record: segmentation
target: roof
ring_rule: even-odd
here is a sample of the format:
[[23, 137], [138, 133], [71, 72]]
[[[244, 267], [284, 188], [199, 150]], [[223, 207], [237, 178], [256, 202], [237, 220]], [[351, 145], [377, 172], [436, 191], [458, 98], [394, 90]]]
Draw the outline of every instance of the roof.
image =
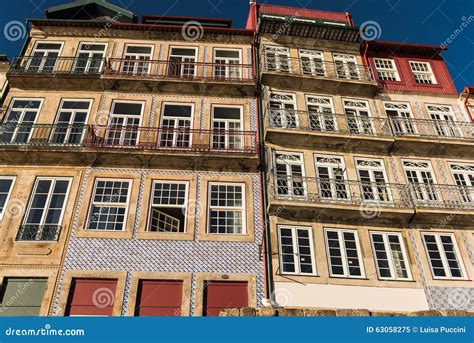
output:
[[[113, 29], [147, 31], [177, 32], [182, 32], [182, 26], [172, 25], [141, 24], [134, 23], [112, 22], [109, 27]], [[34, 25], [39, 26], [58, 26], [81, 27], [94, 27], [103, 28], [105, 23], [96, 21], [82, 20], [42, 19], [30, 19], [27, 21]], [[203, 33], [226, 34], [248, 36], [253, 36], [254, 32], [253, 30], [213, 27], [203, 27]]]
[[210, 18], [197, 17], [181, 16], [161, 16], [147, 15], [143, 15], [141, 22], [143, 24], [148, 24], [171, 25], [182, 25], [188, 22], [193, 21], [198, 22], [204, 27], [211, 27], [232, 28], [232, 19]]
[[110, 3], [105, 0], [75, 0], [77, 1], [51, 7], [45, 10], [46, 16], [49, 19], [75, 19], [92, 20], [103, 17], [119, 17], [117, 21], [132, 22], [136, 21], [136, 17], [134, 13], [125, 9]]
[[0, 54], [0, 61], [4, 62], [2, 61], [8, 61], [8, 59], [7, 55], [3, 54]]
[[379, 52], [383, 51], [395, 53], [400, 54], [408, 54], [425, 56], [427, 55], [431, 57], [434, 54], [438, 54], [442, 51], [447, 49], [447, 47], [443, 46], [425, 44], [398, 42], [379, 41], [373, 40], [375, 41], [367, 41], [368, 47], [368, 51], [375, 52]]
[[343, 22], [350, 26], [353, 26], [351, 15], [347, 12], [343, 13], [339, 12], [334, 12], [300, 8], [291, 7], [274, 5], [264, 4], [259, 4], [258, 9], [259, 13], [263, 13], [286, 16], [317, 19], [330, 20], [336, 21]]

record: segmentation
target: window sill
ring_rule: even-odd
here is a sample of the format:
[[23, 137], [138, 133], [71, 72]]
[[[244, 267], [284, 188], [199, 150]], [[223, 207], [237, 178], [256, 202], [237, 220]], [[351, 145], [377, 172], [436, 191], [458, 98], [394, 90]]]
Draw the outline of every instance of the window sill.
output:
[[203, 241], [222, 241], [243, 242], [253, 242], [254, 240], [254, 236], [249, 234], [218, 234], [200, 233], [198, 237], [198, 240]]
[[155, 232], [143, 231], [139, 231], [137, 235], [137, 239], [142, 240], [193, 240], [194, 238], [194, 232], [173, 233], [163, 232]]
[[81, 229], [77, 228], [75, 234], [76, 237], [87, 238], [98, 238], [121, 239], [131, 239], [132, 237], [132, 230], [118, 231], [93, 230], [89, 230]]

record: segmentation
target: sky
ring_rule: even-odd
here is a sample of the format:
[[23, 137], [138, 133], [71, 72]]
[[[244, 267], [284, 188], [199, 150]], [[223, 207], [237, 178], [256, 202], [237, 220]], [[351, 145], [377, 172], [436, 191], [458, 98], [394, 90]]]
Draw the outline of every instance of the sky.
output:
[[[272, 4], [351, 13], [357, 27], [368, 21], [374, 21], [381, 27], [377, 34], [379, 40], [444, 45], [448, 45], [448, 50], [443, 55], [459, 92], [466, 85], [474, 85], [474, 0], [291, 0], [260, 0], [259, 3], [268, 3]], [[145, 14], [179, 16], [194, 16], [224, 18], [232, 18], [234, 27], [244, 27], [248, 12], [249, 0], [110, 0], [110, 2], [130, 10], [138, 15]], [[71, 0], [1, 0], [0, 5], [0, 54], [6, 54], [10, 59], [19, 54], [23, 44], [25, 34], [24, 23], [27, 18], [44, 18], [44, 8], [69, 2]]]

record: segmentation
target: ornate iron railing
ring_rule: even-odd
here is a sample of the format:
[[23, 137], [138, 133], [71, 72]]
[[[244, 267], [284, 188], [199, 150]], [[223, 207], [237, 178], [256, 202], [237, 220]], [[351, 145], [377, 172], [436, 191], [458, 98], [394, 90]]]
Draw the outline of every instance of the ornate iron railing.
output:
[[101, 75], [105, 64], [105, 58], [93, 58], [71, 57], [59, 57], [25, 56], [19, 56], [14, 58], [10, 66], [9, 73], [16, 74], [60, 74], [83, 75]]
[[474, 125], [469, 122], [465, 122], [445, 120], [431, 120], [395, 117], [390, 118], [392, 130], [395, 136], [403, 136], [426, 137], [433, 138], [470, 140], [474, 141]]
[[428, 184], [417, 184], [410, 184], [411, 193], [414, 205], [419, 208], [443, 208], [465, 210], [474, 210], [474, 187], [470, 186], [452, 185]]
[[61, 226], [55, 225], [35, 225], [30, 224], [26, 225], [22, 225], [19, 230], [16, 237], [16, 241], [56, 241], [59, 239], [59, 235], [61, 230]]
[[16, 145], [39, 146], [84, 146], [88, 134], [89, 126], [84, 124], [35, 124], [27, 123], [8, 122], [0, 124], [0, 145]]

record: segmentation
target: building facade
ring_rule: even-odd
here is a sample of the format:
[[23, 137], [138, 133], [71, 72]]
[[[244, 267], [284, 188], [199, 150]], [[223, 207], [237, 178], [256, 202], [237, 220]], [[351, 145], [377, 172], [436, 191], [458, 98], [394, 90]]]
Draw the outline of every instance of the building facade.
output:
[[350, 14], [251, 3], [246, 29], [234, 29], [229, 19], [141, 16], [99, 0], [58, 5], [46, 10], [46, 19], [29, 20], [31, 28], [23, 50], [9, 65], [0, 136], [0, 285], [0, 315], [160, 315], [185, 316], [218, 315], [222, 308], [274, 306], [409, 311], [432, 309], [474, 309], [474, 143], [469, 86], [459, 97], [441, 55], [441, 46], [363, 40]]
[[[2, 283], [5, 289], [2, 304], [7, 305], [4, 314], [19, 313], [48, 315], [216, 315], [225, 306], [259, 306], [264, 294], [264, 270], [261, 255], [263, 228], [257, 130], [257, 107], [252, 47], [254, 31], [233, 29], [229, 20], [211, 20], [195, 18], [198, 37], [187, 35], [181, 28], [191, 19], [143, 17], [139, 24], [132, 13], [97, 0], [94, 8], [84, 8], [80, 2], [48, 9], [46, 19], [32, 21], [28, 40], [22, 55], [14, 59], [8, 75], [11, 87], [6, 100], [8, 106], [3, 119], [2, 141], [4, 209], [2, 224]], [[29, 306], [13, 301], [17, 288], [24, 288]], [[85, 10], [96, 19], [71, 20], [70, 14]]]
[[262, 138], [265, 146], [266, 204], [270, 246], [267, 254], [271, 260], [274, 301], [281, 306], [365, 309], [383, 311], [409, 311], [429, 309], [472, 309], [473, 303], [473, 189], [473, 145], [472, 124], [457, 99], [457, 94], [440, 53], [440, 47], [372, 41], [364, 43], [349, 14], [308, 10], [262, 4], [253, 6], [248, 25], [257, 29]]

